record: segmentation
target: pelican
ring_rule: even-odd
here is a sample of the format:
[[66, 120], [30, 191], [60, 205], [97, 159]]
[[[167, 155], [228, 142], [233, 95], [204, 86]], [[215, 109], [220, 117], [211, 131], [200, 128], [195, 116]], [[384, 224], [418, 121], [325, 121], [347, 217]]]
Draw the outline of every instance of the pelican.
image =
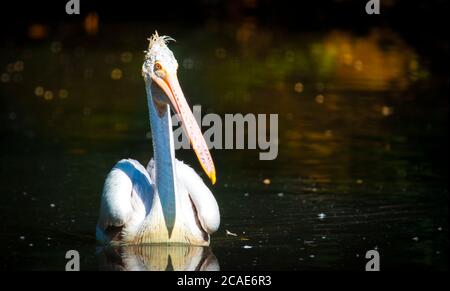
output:
[[210, 235], [218, 229], [220, 222], [219, 208], [213, 195], [200, 177], [192, 168], [175, 158], [175, 154], [170, 111], [171, 107], [179, 116], [188, 137], [202, 167], [214, 185], [216, 178], [215, 167], [206, 143], [178, 82], [177, 73], [178, 64], [172, 52], [167, 45], [171, 38], [166, 36], [160, 36], [156, 32], [149, 40], [149, 45], [142, 68], [142, 73], [145, 83], [153, 145], [153, 156], [146, 168], [134, 159], [121, 159], [107, 175], [102, 192], [99, 218], [96, 227], [96, 238], [100, 243], [108, 245], [135, 245], [159, 243], [166, 244], [181, 244], [203, 246], [208, 246], [210, 242]]

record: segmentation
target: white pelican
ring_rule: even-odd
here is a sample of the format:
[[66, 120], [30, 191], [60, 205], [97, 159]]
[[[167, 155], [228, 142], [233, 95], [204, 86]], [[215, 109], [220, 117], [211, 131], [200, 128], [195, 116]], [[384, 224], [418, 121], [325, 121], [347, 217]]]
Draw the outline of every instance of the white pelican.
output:
[[154, 153], [153, 158], [145, 169], [137, 160], [125, 159], [118, 162], [107, 176], [101, 198], [100, 213], [96, 229], [97, 240], [104, 244], [135, 245], [153, 243], [176, 243], [205, 246], [209, 245], [210, 235], [218, 229], [220, 222], [219, 208], [212, 193], [193, 169], [175, 158], [170, 109], [170, 104], [181, 119], [183, 127], [204, 170], [214, 185], [216, 177], [214, 165], [204, 138], [186, 101], [177, 78], [177, 62], [166, 42], [172, 39], [155, 33], [149, 40], [149, 46], [142, 69], [142, 73], [145, 81]]

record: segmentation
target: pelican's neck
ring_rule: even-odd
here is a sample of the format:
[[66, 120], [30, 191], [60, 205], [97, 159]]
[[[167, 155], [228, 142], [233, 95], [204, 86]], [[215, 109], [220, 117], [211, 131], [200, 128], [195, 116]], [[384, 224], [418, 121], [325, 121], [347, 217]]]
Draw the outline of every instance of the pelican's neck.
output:
[[152, 92], [151, 87], [152, 81], [146, 78], [146, 87], [147, 99], [154, 151], [153, 156], [155, 163], [155, 183], [163, 211], [165, 221], [170, 235], [174, 226], [176, 213], [175, 194], [176, 189], [175, 180], [175, 156], [174, 143], [172, 131], [172, 125], [169, 105], [163, 105], [167, 107], [162, 114], [159, 113], [152, 96]]

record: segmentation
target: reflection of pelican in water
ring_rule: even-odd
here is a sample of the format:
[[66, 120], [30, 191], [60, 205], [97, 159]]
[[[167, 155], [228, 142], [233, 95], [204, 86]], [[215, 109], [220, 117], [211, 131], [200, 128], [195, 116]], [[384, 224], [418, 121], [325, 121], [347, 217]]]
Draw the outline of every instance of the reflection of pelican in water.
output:
[[213, 195], [197, 173], [187, 165], [175, 159], [175, 153], [170, 110], [170, 106], [178, 113], [195, 152], [204, 170], [214, 185], [216, 177], [215, 168], [205, 140], [184, 96], [177, 78], [177, 61], [166, 43], [170, 38], [158, 36], [156, 32], [150, 40], [142, 70], [145, 81], [154, 152], [154, 156], [146, 168], [135, 160], [123, 160], [118, 162], [107, 176], [101, 200], [100, 213], [96, 230], [97, 240], [104, 244], [120, 244], [179, 243], [206, 246], [210, 244], [210, 235], [218, 229], [220, 222], [219, 208]]
[[186, 245], [175, 245], [156, 244], [152, 245], [143, 245], [116, 247], [110, 247], [102, 248], [99, 254], [100, 270], [133, 271], [168, 271], [172, 270], [177, 271], [219, 271], [220, 267], [217, 259], [209, 247]]

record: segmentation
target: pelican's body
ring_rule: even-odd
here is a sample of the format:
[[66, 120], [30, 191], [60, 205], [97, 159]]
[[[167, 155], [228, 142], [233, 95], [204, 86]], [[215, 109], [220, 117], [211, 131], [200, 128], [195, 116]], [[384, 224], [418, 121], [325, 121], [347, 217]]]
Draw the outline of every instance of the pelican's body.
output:
[[215, 170], [206, 144], [186, 102], [176, 77], [177, 62], [166, 45], [167, 38], [155, 34], [151, 39], [143, 68], [152, 134], [154, 157], [146, 168], [136, 161], [131, 159], [120, 160], [113, 168], [106, 178], [101, 199], [100, 214], [96, 231], [97, 240], [105, 244], [117, 243], [122, 244], [175, 243], [209, 246], [209, 236], [219, 228], [220, 216], [217, 203], [212, 193], [193, 169], [181, 162], [175, 159], [174, 145], [170, 112], [170, 104], [181, 117], [186, 131], [203, 168], [214, 183], [215, 179]]

